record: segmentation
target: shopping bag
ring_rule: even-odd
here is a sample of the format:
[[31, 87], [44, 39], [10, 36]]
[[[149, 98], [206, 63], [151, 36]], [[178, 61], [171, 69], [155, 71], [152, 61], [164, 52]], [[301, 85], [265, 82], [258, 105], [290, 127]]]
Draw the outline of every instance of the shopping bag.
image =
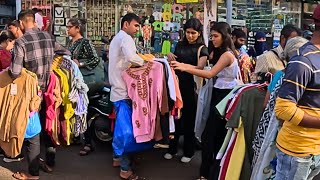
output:
[[116, 156], [120, 156], [124, 154], [134, 153], [135, 152], [139, 152], [153, 148], [154, 143], [152, 142], [138, 143], [137, 144], [133, 134], [132, 117], [132, 108], [131, 103], [127, 100], [122, 100], [114, 103], [114, 105], [116, 113], [116, 120], [115, 124], [114, 135], [112, 144], [114, 152]]
[[35, 136], [41, 132], [41, 127], [39, 113], [37, 112], [32, 112], [29, 116], [29, 117], [26, 129], [25, 136], [26, 139], [29, 139]]

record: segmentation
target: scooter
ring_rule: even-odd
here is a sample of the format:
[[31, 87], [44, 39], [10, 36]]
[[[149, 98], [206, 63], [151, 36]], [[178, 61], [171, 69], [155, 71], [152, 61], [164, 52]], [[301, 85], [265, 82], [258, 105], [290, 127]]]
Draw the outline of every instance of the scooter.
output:
[[87, 117], [88, 123], [88, 127], [91, 131], [94, 139], [95, 139], [102, 142], [108, 142], [112, 141], [113, 137], [113, 133], [115, 118], [115, 114], [113, 110], [112, 102], [110, 100], [110, 89], [106, 87], [105, 86], [102, 90], [91, 96], [89, 96], [88, 116]]
[[[88, 125], [92, 133], [93, 138], [99, 141], [105, 142], [109, 142], [112, 141], [113, 137], [113, 133], [115, 118], [115, 114], [113, 108], [112, 103], [110, 100], [110, 91], [111, 91], [110, 87], [103, 87], [102, 89], [93, 95], [89, 96], [88, 117], [87, 115]], [[107, 73], [108, 66], [107, 65], [107, 58], [108, 58], [106, 49], [102, 49], [101, 55], [102, 59], [105, 63], [104, 65], [105, 73]], [[105, 37], [101, 39], [104, 44], [109, 44], [109, 39]]]

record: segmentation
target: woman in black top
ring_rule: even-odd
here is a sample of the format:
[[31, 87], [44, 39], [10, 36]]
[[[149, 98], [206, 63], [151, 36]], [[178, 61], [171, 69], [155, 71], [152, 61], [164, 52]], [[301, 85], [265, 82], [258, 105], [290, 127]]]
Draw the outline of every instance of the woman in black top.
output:
[[[69, 43], [68, 48], [70, 51], [72, 55], [73, 60], [77, 63], [79, 67], [85, 67], [89, 69], [89, 70], [94, 68], [99, 64], [100, 60], [98, 55], [95, 49], [88, 39], [84, 38], [83, 35], [85, 31], [85, 27], [86, 21], [82, 19], [74, 18], [73, 18], [68, 21], [67, 26], [68, 35], [72, 38], [71, 43]], [[87, 60], [83, 62], [79, 61], [82, 60]]]
[[[177, 154], [177, 147], [180, 135], [184, 135], [184, 144], [183, 146], [184, 154], [181, 160], [181, 162], [187, 163], [190, 162], [194, 154], [195, 146], [195, 136], [194, 132], [196, 112], [196, 106], [197, 102], [195, 88], [196, 88], [193, 75], [185, 72], [175, 71], [179, 79], [179, 87], [181, 92], [183, 103], [182, 115], [180, 119], [175, 122], [175, 130], [174, 139], [170, 143], [170, 147], [168, 153], [166, 153], [164, 157], [167, 159], [172, 159], [173, 155]], [[168, 57], [169, 61], [176, 61], [191, 65], [198, 69], [203, 69], [205, 65], [208, 58], [208, 48], [204, 45], [202, 37], [202, 23], [197, 19], [193, 18], [188, 20], [184, 26], [185, 36], [183, 40], [177, 44], [174, 54], [170, 53], [169, 52]], [[198, 51], [201, 47], [199, 57], [198, 56]]]
[[[86, 68], [90, 70], [94, 69], [99, 63], [100, 61], [99, 57], [97, 54], [95, 49], [88, 39], [87, 39], [83, 37], [83, 33], [85, 32], [85, 24], [86, 24], [85, 20], [80, 19], [76, 18], [73, 18], [68, 21], [67, 26], [68, 35], [72, 38], [71, 42], [68, 46], [68, 48], [71, 52], [73, 61], [80, 67], [78, 68]], [[81, 149], [79, 153], [82, 157], [83, 156], [87, 155], [94, 150], [91, 140], [91, 128], [88, 128], [84, 135], [85, 144], [82, 150]], [[86, 61], [81, 61], [81, 60], [85, 60]], [[89, 91], [88, 94], [90, 93]]]

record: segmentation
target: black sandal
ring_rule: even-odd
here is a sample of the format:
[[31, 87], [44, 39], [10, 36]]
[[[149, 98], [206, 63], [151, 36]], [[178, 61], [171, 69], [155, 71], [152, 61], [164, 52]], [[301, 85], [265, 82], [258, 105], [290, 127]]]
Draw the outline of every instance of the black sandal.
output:
[[82, 156], [86, 156], [90, 154], [90, 153], [94, 151], [94, 149], [91, 144], [87, 144], [80, 150], [79, 155]]
[[47, 165], [45, 161], [40, 159], [39, 161], [40, 165], [39, 163], [41, 169], [45, 172], [48, 173], [52, 173], [53, 172], [53, 168], [48, 165]]
[[121, 179], [128, 180], [148, 180], [146, 178], [140, 177], [135, 174], [131, 174], [128, 178], [123, 178]]

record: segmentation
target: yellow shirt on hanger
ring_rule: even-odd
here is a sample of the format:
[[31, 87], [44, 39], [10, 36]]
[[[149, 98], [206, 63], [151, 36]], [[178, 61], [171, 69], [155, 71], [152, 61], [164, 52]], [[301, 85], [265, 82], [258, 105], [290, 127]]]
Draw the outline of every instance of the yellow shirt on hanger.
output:
[[232, 153], [230, 158], [229, 165], [227, 170], [225, 179], [228, 180], [236, 180], [240, 179], [241, 172], [245, 156], [245, 154], [246, 149], [245, 142], [244, 129], [242, 119], [240, 116], [239, 127], [234, 129], [238, 133], [235, 145]]
[[64, 117], [67, 123], [67, 145], [70, 145], [70, 139], [71, 131], [70, 120], [74, 114], [74, 109], [73, 109], [71, 101], [69, 99], [70, 88], [68, 78], [66, 74], [60, 69], [58, 68], [59, 69], [54, 69], [54, 70], [60, 78], [61, 87], [62, 91], [61, 93], [62, 99], [62, 104], [64, 107]]

